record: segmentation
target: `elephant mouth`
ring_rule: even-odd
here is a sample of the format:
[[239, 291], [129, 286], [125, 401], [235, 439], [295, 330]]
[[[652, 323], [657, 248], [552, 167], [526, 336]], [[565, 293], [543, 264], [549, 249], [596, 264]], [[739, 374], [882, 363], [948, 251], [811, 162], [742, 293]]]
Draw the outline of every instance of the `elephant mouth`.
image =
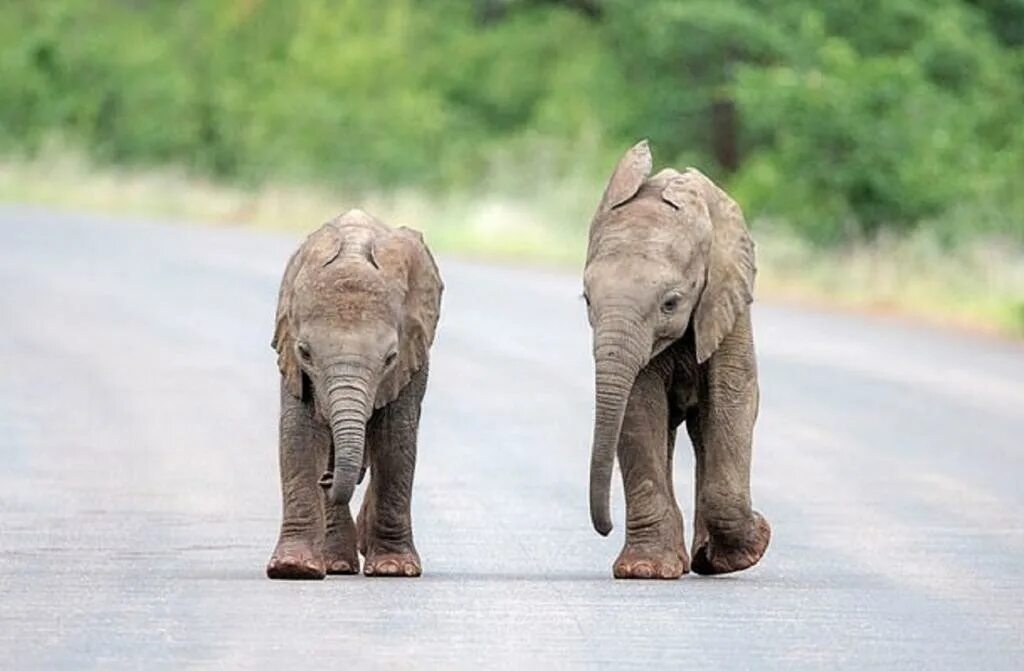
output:
[[652, 348], [650, 359], [651, 357], [652, 359], [662, 353], [678, 340], [678, 338], [674, 336], [669, 336], [667, 337], [663, 337], [656, 340]]

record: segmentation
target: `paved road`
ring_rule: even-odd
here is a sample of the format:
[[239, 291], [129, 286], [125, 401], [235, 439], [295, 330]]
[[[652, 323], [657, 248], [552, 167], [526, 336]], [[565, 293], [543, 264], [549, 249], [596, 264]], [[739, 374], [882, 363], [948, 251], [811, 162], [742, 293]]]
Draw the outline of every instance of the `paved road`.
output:
[[[261, 575], [279, 523], [276, 465], [276, 370], [269, 342], [277, 282], [295, 238], [236, 230], [177, 227], [7, 207], [0, 213], [0, 665], [8, 668], [359, 667], [405, 668], [594, 666], [764, 668], [835, 667], [1022, 668], [1024, 634], [1024, 347], [870, 319], [758, 305], [755, 319], [764, 393], [754, 467], [755, 501], [774, 523], [774, 541], [762, 565], [737, 576], [652, 583], [612, 581], [609, 568], [621, 544], [621, 494], [615, 500], [617, 532], [604, 540], [589, 529], [586, 492], [592, 386], [586, 322], [576, 277], [441, 260], [447, 290], [424, 414], [413, 518], [426, 575], [418, 582], [347, 577], [302, 584], [268, 581]], [[682, 502], [692, 498], [689, 451], [681, 446], [677, 477]]]

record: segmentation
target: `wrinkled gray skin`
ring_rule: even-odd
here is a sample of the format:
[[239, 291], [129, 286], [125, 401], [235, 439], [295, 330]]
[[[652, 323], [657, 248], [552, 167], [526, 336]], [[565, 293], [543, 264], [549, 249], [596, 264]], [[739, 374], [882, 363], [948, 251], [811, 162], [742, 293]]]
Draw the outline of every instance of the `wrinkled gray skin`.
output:
[[[281, 376], [280, 457], [283, 515], [279, 540], [266, 569], [270, 579], [321, 579], [327, 574], [359, 573], [358, 551], [365, 556], [364, 573], [369, 576], [419, 576], [422, 568], [412, 537], [410, 506], [420, 408], [427, 381], [428, 353], [436, 327], [443, 287], [435, 264], [420, 235], [405, 228], [392, 229], [359, 210], [349, 211], [311, 234], [290, 260], [281, 284], [274, 341]], [[371, 478], [357, 524], [352, 518], [348, 503], [368, 467]]]
[[[609, 182], [591, 226], [584, 284], [593, 337], [596, 395], [590, 482], [590, 503], [593, 526], [604, 536], [612, 529], [609, 500], [613, 463], [617, 453], [623, 477], [627, 516], [625, 545], [612, 569], [616, 578], [678, 578], [691, 568], [699, 574], [722, 574], [751, 567], [762, 557], [771, 536], [768, 522], [751, 507], [749, 482], [752, 434], [758, 407], [758, 385], [749, 309], [755, 273], [754, 250], [738, 206], [705, 176], [692, 168], [680, 173], [669, 168], [650, 178], [652, 159], [645, 140], [625, 153]], [[682, 516], [673, 492], [672, 463], [676, 430], [685, 421], [696, 456], [696, 498], [692, 565], [685, 547]]]

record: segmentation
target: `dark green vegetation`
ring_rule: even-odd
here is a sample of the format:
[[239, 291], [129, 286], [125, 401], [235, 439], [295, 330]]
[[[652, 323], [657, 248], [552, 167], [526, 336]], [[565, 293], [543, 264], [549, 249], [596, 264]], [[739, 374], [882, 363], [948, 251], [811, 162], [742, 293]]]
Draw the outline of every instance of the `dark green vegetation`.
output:
[[816, 241], [831, 242], [927, 225], [952, 241], [980, 233], [1024, 240], [1024, 0], [644, 0], [389, 0], [193, 0], [47, 0], [0, 0], [0, 152], [29, 156], [53, 138], [88, 151], [97, 161], [132, 165], [177, 163], [198, 174], [246, 184], [311, 181], [350, 193], [407, 188], [468, 193], [481, 189], [527, 195], [539, 179], [553, 185], [568, 175], [602, 178], [621, 151], [639, 137], [650, 137], [664, 163], [695, 164], [730, 187], [755, 219], [776, 219]]

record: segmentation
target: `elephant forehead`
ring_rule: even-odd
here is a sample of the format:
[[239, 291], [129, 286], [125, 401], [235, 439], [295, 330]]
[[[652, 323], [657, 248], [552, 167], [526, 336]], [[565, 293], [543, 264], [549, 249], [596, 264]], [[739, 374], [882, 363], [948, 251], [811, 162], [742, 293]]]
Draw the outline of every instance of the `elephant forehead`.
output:
[[390, 315], [393, 311], [395, 301], [389, 286], [376, 270], [366, 262], [340, 263], [310, 272], [300, 285], [301, 290], [297, 292], [296, 305], [301, 313], [339, 314], [354, 317], [364, 315]]
[[653, 218], [646, 216], [620, 218], [601, 228], [591, 239], [590, 263], [603, 259], [633, 256], [662, 261], [677, 265], [688, 261], [700, 250], [706, 248], [706, 237], [700, 229], [687, 226], [677, 219], [669, 217]]
[[643, 290], [647, 287], [659, 287], [676, 279], [679, 274], [679, 267], [664, 258], [652, 254], [640, 253], [636, 254], [605, 254], [595, 259], [586, 269], [584, 275], [585, 286], [596, 296], [605, 293], [629, 293]]

